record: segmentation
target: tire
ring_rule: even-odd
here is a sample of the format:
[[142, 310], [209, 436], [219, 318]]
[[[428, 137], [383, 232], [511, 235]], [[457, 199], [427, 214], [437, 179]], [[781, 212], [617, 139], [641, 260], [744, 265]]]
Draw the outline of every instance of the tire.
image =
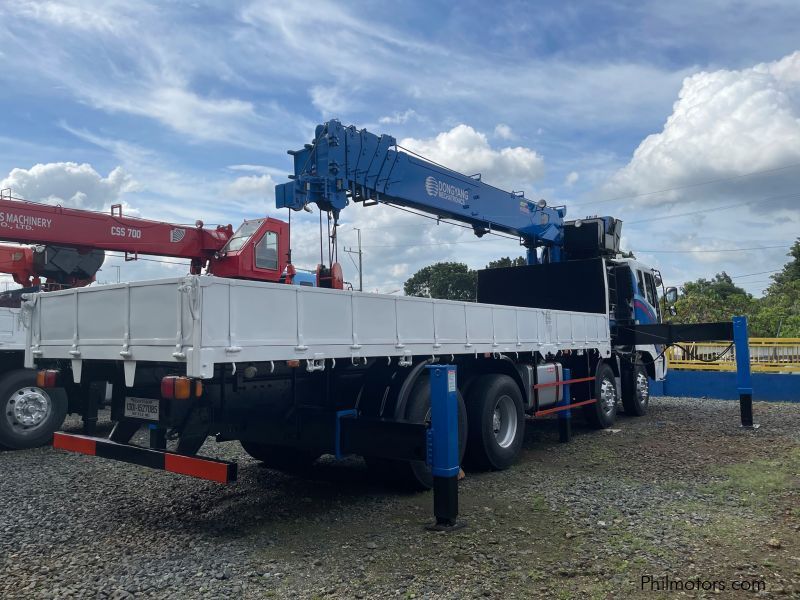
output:
[[640, 364], [636, 364], [629, 368], [624, 370], [621, 385], [621, 398], [624, 409], [626, 415], [635, 416], [642, 416], [646, 414], [649, 402], [649, 380], [644, 366]]
[[616, 385], [614, 372], [608, 364], [601, 362], [597, 367], [595, 383], [595, 397], [597, 401], [584, 407], [584, 411], [588, 424], [594, 429], [605, 429], [611, 427], [614, 423], [616, 418], [618, 394]]
[[468, 429], [467, 458], [469, 464], [480, 469], [503, 470], [511, 466], [518, 458], [524, 442], [525, 418], [521, 393], [519, 387], [513, 379], [506, 375], [491, 374], [480, 377], [471, 388], [467, 400]]
[[[423, 491], [433, 488], [433, 478], [430, 466], [424, 461], [406, 461], [369, 457], [365, 457], [368, 467], [376, 477], [396, 488], [409, 491]], [[405, 413], [405, 419], [412, 422], [421, 423], [430, 421], [430, 382], [427, 376], [421, 375], [414, 384], [408, 398]], [[462, 395], [459, 390], [458, 395], [459, 447], [459, 463], [463, 462], [464, 455], [467, 443], [467, 413]]]
[[51, 443], [53, 434], [62, 426], [67, 413], [67, 395], [61, 388], [43, 389], [36, 386], [36, 372], [32, 370], [18, 369], [0, 375], [0, 433], [0, 445], [13, 449], [27, 449]]
[[321, 452], [311, 449], [273, 445], [241, 440], [240, 444], [248, 455], [257, 460], [261, 461], [266, 467], [290, 473], [302, 472], [307, 469], [321, 456]]

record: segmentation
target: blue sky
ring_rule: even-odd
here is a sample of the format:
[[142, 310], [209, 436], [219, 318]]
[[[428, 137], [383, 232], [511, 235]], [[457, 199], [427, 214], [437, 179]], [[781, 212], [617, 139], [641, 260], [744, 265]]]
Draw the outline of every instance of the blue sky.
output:
[[[800, 227], [800, 166], [800, 106], [800, 6], [796, 1], [616, 2], [339, 2], [84, 2], [12, 2], [0, 4], [0, 181], [31, 199], [63, 202], [101, 209], [118, 200], [143, 216], [183, 222], [231, 222], [268, 213], [275, 215], [272, 187], [285, 179], [291, 164], [285, 151], [310, 142], [315, 125], [331, 117], [388, 134], [456, 169], [479, 169], [491, 183], [567, 205], [571, 217], [608, 212], [625, 220], [624, 243], [675, 283], [725, 270], [756, 295], [768, 284], [769, 270], [779, 268]], [[394, 292], [417, 268], [438, 260], [462, 260], [477, 268], [495, 257], [520, 252], [512, 241], [477, 242], [456, 228], [436, 227], [388, 208], [360, 209], [345, 210], [341, 238], [347, 247], [355, 241], [353, 227], [363, 227], [367, 289]], [[316, 215], [299, 215], [293, 222], [295, 261], [302, 266], [316, 262]], [[143, 263], [122, 265], [124, 279], [178, 273], [183, 267]], [[352, 264], [344, 260], [348, 280], [356, 277]]]

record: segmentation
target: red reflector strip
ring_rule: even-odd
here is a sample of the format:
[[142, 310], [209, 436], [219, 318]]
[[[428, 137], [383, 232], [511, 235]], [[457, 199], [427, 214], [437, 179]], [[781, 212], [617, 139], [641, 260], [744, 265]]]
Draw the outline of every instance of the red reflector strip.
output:
[[596, 399], [592, 399], [583, 401], [567, 405], [554, 407], [546, 410], [538, 411], [533, 415], [537, 417], [543, 416], [559, 412], [582, 406], [594, 403], [596, 402]]
[[168, 451], [114, 442], [104, 438], [98, 438], [56, 432], [54, 436], [53, 443], [54, 448], [81, 453], [118, 461], [171, 472], [222, 483], [234, 482], [237, 478], [237, 463], [208, 458], [179, 455]]
[[547, 387], [560, 386], [566, 384], [579, 383], [591, 381], [595, 381], [595, 377], [587, 377], [583, 378], [573, 379], [567, 380], [557, 381], [534, 385], [532, 389], [538, 389]]
[[168, 471], [214, 481], [221, 483], [228, 483], [231, 479], [231, 467], [234, 465], [194, 457], [167, 453], [164, 457], [164, 469]]
[[53, 436], [53, 448], [58, 449], [85, 454], [94, 456], [96, 453], [96, 442], [94, 439], [77, 435], [73, 435], [57, 432]]

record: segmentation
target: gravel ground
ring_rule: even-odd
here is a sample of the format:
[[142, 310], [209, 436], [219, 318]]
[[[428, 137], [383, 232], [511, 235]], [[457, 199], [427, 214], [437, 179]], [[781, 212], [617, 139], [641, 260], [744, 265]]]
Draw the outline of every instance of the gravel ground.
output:
[[[668, 577], [674, 587], [717, 582], [717, 592], [684, 592], [685, 596], [800, 597], [800, 404], [754, 404], [758, 431], [740, 430], [737, 403], [695, 399], [653, 398], [648, 416], [636, 419], [620, 417], [617, 429], [594, 433], [576, 424], [573, 443], [559, 445], [554, 421], [529, 424], [522, 461], [506, 472], [470, 473], [461, 483], [461, 513], [469, 526], [455, 533], [429, 533], [421, 527], [431, 519], [431, 494], [400, 495], [371, 481], [361, 460], [338, 462], [322, 458], [306, 477], [291, 477], [265, 468], [245, 455], [238, 443], [207, 444], [202, 453], [240, 461], [239, 482], [227, 487], [162, 472], [48, 449], [0, 453], [0, 598], [383, 598], [561, 598], [654, 597], [649, 584], [642, 590], [642, 577]], [[730, 593], [733, 582], [765, 582], [766, 591]]]

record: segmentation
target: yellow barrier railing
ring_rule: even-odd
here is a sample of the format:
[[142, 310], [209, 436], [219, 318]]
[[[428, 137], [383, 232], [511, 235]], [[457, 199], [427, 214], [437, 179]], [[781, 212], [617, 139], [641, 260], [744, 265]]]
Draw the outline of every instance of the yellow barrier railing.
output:
[[[724, 356], [718, 356], [728, 348], [731, 342], [695, 342], [691, 343], [681, 343], [668, 349], [666, 354], [670, 369], [736, 371], [735, 351], [732, 346]], [[773, 372], [800, 373], [800, 338], [750, 338], [749, 343], [751, 371], [756, 372]]]

